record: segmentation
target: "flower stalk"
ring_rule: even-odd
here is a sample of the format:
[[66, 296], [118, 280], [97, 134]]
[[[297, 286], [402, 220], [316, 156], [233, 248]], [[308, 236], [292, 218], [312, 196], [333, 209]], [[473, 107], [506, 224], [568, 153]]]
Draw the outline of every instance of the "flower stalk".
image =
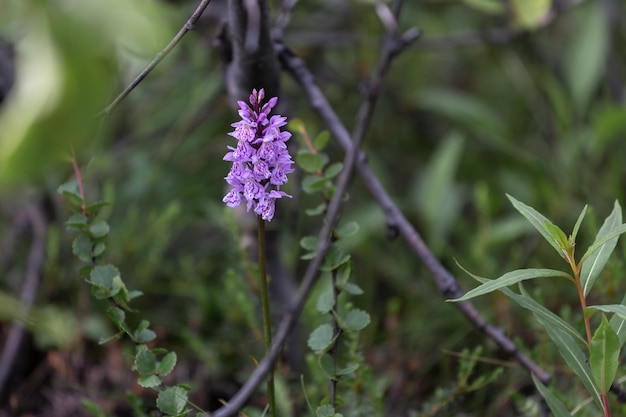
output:
[[[271, 325], [266, 267], [265, 222], [273, 219], [275, 212], [275, 201], [281, 197], [292, 197], [279, 188], [288, 181], [287, 174], [293, 172], [293, 162], [288, 152], [286, 142], [291, 138], [291, 133], [280, 129], [287, 124], [285, 117], [278, 115], [268, 116], [279, 100], [275, 97], [264, 103], [264, 90], [253, 90], [249, 98], [250, 105], [242, 101], [238, 101], [240, 121], [236, 122], [231, 125], [235, 130], [228, 134], [238, 140], [236, 147], [228, 146], [229, 151], [222, 159], [232, 162], [232, 167], [225, 179], [231, 188], [222, 201], [229, 207], [237, 207], [245, 200], [247, 211], [253, 210], [258, 220], [258, 246], [259, 284], [262, 309], [264, 338], [266, 354], [270, 352], [272, 345]], [[267, 391], [270, 417], [276, 417], [276, 410], [274, 380], [273, 368], [267, 375]]]
[[[263, 325], [266, 354], [270, 351], [272, 345], [271, 324], [266, 268], [265, 247], [265, 222], [261, 215], [257, 216], [258, 222], [258, 251], [259, 273], [259, 286], [261, 294]], [[272, 368], [268, 374], [267, 379], [267, 391], [269, 407], [269, 413], [271, 417], [276, 417], [275, 395], [274, 384], [274, 372]]]

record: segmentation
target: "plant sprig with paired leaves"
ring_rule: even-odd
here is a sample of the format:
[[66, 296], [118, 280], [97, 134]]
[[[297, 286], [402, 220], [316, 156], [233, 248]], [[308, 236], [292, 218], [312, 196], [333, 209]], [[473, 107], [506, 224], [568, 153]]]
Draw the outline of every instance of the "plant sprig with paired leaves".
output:
[[[68, 203], [73, 213], [65, 223], [67, 231], [75, 235], [72, 245], [72, 251], [83, 263], [78, 272], [91, 287], [91, 295], [98, 300], [107, 300], [109, 305], [105, 313], [118, 330], [115, 334], [100, 341], [101, 344], [127, 336], [135, 345], [135, 353], [132, 369], [138, 373], [137, 383], [144, 388], [150, 388], [158, 392], [156, 406], [165, 416], [178, 417], [187, 415], [191, 410], [187, 408], [189, 387], [182, 385], [167, 386], [162, 379], [172, 372], [177, 362], [176, 353], [162, 348], [149, 348], [147, 344], [156, 340], [156, 333], [150, 329], [150, 322], [142, 319], [135, 329], [126, 320], [127, 314], [139, 312], [128, 305], [132, 300], [142, 295], [140, 291], [128, 290], [117, 267], [105, 261], [104, 257], [110, 228], [106, 220], [99, 218], [99, 211], [108, 204], [106, 202], [86, 203], [80, 173], [74, 160], [74, 167], [78, 179], [61, 185], [58, 190]], [[93, 412], [100, 414], [104, 413], [93, 402], [86, 400], [85, 405]]]
[[[626, 224], [622, 223], [622, 210], [617, 200], [610, 215], [606, 218], [593, 243], [579, 259], [575, 257], [576, 241], [579, 229], [586, 213], [586, 205], [579, 216], [569, 237], [561, 229], [536, 210], [508, 195], [513, 205], [539, 232], [565, 261], [570, 268], [570, 272], [548, 269], [523, 269], [512, 271], [492, 280], [464, 271], [482, 284], [461, 297], [450, 301], [458, 302], [468, 300], [497, 290], [503, 293], [524, 308], [532, 312], [556, 346], [560, 354], [568, 366], [579, 378], [605, 417], [611, 416], [607, 395], [615, 379], [619, 363], [620, 352], [626, 342], [626, 296], [621, 304], [601, 305], [587, 305], [587, 297], [616, 246], [619, 236], [626, 231]], [[537, 302], [525, 290], [521, 282], [532, 279], [550, 277], [564, 278], [572, 283], [577, 291], [582, 312], [585, 330], [585, 337], [569, 323]], [[556, 417], [571, 417], [569, 410], [556, 395], [533, 376], [534, 381], [539, 391]], [[601, 322], [593, 332], [590, 318], [597, 311], [603, 312]], [[519, 293], [507, 288], [518, 283]], [[605, 313], [612, 314], [612, 318], [608, 320]]]
[[[360, 372], [364, 366], [359, 339], [360, 333], [370, 324], [370, 317], [368, 313], [352, 306], [350, 302], [344, 300], [344, 296], [360, 295], [364, 292], [358, 285], [350, 281], [353, 271], [351, 256], [341, 249], [341, 240], [358, 233], [359, 227], [355, 222], [349, 222], [333, 229], [330, 246], [320, 269], [328, 274], [330, 279], [330, 286], [318, 296], [316, 309], [327, 321], [312, 331], [308, 339], [308, 345], [317, 357], [317, 362], [329, 384], [328, 397], [315, 411], [316, 417], [342, 417], [338, 410], [338, 384], [341, 380], [350, 379], [354, 388], [359, 384]], [[306, 174], [302, 181], [303, 192], [310, 194], [317, 194], [322, 197], [322, 202], [314, 208], [305, 211], [310, 216], [324, 215], [328, 204], [335, 192], [335, 186], [333, 181], [343, 168], [342, 163], [329, 163], [329, 156], [322, 152], [329, 138], [328, 132], [322, 132], [311, 140], [301, 120], [294, 120], [291, 125], [301, 136], [305, 145], [296, 156], [296, 161]], [[306, 260], [315, 257], [319, 237], [307, 236], [301, 239], [300, 244], [305, 251], [301, 258]], [[340, 349], [342, 339], [344, 343], [344, 351]], [[354, 398], [354, 402], [359, 402], [359, 398]]]

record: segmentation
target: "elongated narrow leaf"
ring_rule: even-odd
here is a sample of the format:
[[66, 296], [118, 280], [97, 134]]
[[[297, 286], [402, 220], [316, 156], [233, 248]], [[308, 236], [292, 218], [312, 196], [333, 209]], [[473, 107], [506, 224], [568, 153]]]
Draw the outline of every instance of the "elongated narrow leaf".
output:
[[[581, 285], [586, 296], [606, 264], [610, 255], [614, 250], [618, 240], [618, 235], [606, 241], [593, 253], [585, 254], [586, 258], [583, 262], [580, 275]], [[597, 235], [595, 240], [590, 249], [594, 247], [598, 242], [602, 242], [605, 238], [608, 235], [622, 224], [622, 211], [619, 203], [615, 201], [613, 211], [605, 220]]]
[[515, 208], [525, 217], [529, 220], [529, 221], [540, 233], [557, 252], [561, 257], [566, 258], [567, 254], [564, 248], [559, 243], [559, 242], [550, 231], [547, 225], [550, 225], [557, 229], [559, 228], [551, 222], [551, 221], [531, 207], [517, 200], [513, 197], [507, 194], [507, 196]]
[[565, 272], [551, 269], [522, 269], [509, 272], [496, 279], [491, 280], [468, 292], [462, 297], [452, 300], [446, 300], [449, 301], [456, 302], [465, 301], [517, 283], [526, 280], [547, 277], [569, 277]]
[[[618, 336], [620, 349], [623, 347], [626, 342], [626, 317], [622, 317], [616, 314], [610, 319], [610, 324], [613, 329]], [[621, 306], [626, 306], [626, 294], [622, 300]]]
[[581, 224], [585, 216], [588, 206], [589, 205], [585, 205], [578, 218], [571, 235], [570, 238], [570, 242], [575, 242]]
[[[539, 323], [559, 328], [579, 343], [579, 346], [586, 346], [586, 340], [568, 323], [545, 307], [538, 303], [524, 291], [524, 289], [521, 283], [518, 283], [522, 294], [518, 294], [507, 288], [502, 288], [498, 290], [516, 302], [522, 307], [534, 313], [537, 318], [542, 318], [544, 321]], [[476, 275], [459, 265], [462, 270], [479, 282], [484, 283], [492, 280]]]
[[614, 332], [605, 316], [603, 315], [601, 324], [595, 332], [591, 342], [589, 362], [594, 379], [603, 394], [607, 393], [615, 377], [617, 371], [619, 359], [619, 341], [615, 332]]
[[580, 347], [586, 347], [586, 342], [579, 332], [575, 330], [572, 326], [560, 317], [545, 307], [538, 303], [527, 294], [520, 283], [521, 294], [517, 294], [509, 289], [504, 289], [502, 292], [514, 300], [521, 306], [533, 312], [536, 318], [540, 319], [540, 324], [558, 328], [574, 339]]
[[567, 253], [571, 253], [572, 245], [570, 241], [562, 230], [558, 226], [551, 224], [546, 223], [545, 226], [548, 231], [557, 242], [562, 249]]
[[584, 262], [597, 251], [601, 249], [604, 245], [606, 243], [626, 232], [626, 224], [622, 224], [616, 228], [609, 233], [600, 240], [589, 247], [587, 251], [581, 259], [581, 262]]
[[608, 313], [613, 313], [621, 317], [626, 319], [626, 305], [620, 304], [613, 304], [609, 305], [596, 305], [588, 306], [585, 313], [596, 311], [600, 311]]
[[547, 402], [548, 406], [555, 417], [571, 417], [571, 415], [564, 404], [553, 394], [551, 390], [541, 383], [533, 373], [532, 377], [535, 384], [539, 392]]
[[[597, 406], [603, 409], [600, 390], [594, 380], [593, 375], [583, 352], [569, 335], [564, 332], [559, 328], [551, 327], [545, 323], [543, 323], [549, 337], [556, 345], [561, 355], [570, 369], [577, 375], [595, 402]], [[543, 319], [537, 318], [541, 321]]]

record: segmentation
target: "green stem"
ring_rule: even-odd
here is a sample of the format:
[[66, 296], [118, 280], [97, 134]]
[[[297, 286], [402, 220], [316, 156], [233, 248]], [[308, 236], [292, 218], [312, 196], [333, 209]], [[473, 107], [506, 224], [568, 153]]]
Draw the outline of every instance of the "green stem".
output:
[[[258, 216], [258, 247], [259, 253], [258, 259], [259, 265], [259, 284], [261, 296], [264, 336], [265, 342], [266, 354], [270, 351], [272, 343], [270, 320], [269, 300], [266, 269], [265, 242], [265, 223], [261, 216]], [[274, 386], [274, 372], [272, 368], [268, 374], [267, 379], [267, 391], [269, 406], [270, 417], [276, 417], [275, 393]]]

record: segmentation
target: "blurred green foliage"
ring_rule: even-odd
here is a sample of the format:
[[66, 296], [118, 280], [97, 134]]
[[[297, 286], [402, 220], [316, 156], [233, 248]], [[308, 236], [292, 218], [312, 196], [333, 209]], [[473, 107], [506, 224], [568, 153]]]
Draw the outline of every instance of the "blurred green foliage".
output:
[[[232, 139], [226, 135], [237, 116], [225, 98], [219, 51], [211, 46], [221, 3], [212, 4], [194, 32], [189, 33], [168, 58], [108, 117], [95, 117], [173, 35], [195, 6], [190, 2], [134, 1], [98, 2], [8, 0], [0, 3], [0, 36], [16, 43], [18, 77], [12, 95], [0, 105], [0, 206], [6, 214], [0, 232], [9, 231], [15, 203], [53, 191], [71, 176], [71, 165], [61, 157], [74, 151], [81, 164], [88, 201], [109, 200], [101, 214], [112, 228], [107, 242], [109, 262], [118, 267], [131, 287], [146, 293], [136, 304], [164, 341], [179, 353], [180, 379], [202, 388], [189, 396], [214, 409], [245, 380], [262, 354], [255, 291], [242, 264], [238, 238], [232, 233], [221, 201], [228, 164], [221, 159]], [[474, 285], [455, 265], [453, 259], [482, 276], [495, 277], [518, 267], [560, 267], [550, 250], [506, 201], [505, 192], [531, 205], [567, 229], [585, 204], [591, 205], [579, 234], [582, 247], [587, 247], [616, 199], [624, 203], [626, 169], [620, 156], [626, 154], [626, 111], [619, 99], [623, 86], [610, 83], [611, 74], [625, 74], [624, 25], [612, 30], [600, 0], [585, 0], [544, 27], [546, 1], [515, 1], [513, 10], [494, 0], [405, 2], [400, 26], [418, 25], [425, 35], [395, 60], [390, 70], [364, 146], [372, 169], [442, 262], [458, 276], [464, 289]], [[388, 381], [390, 401], [384, 407], [398, 414], [421, 409], [438, 387], [450, 387], [457, 379], [458, 359], [447, 353], [484, 344], [479, 372], [493, 373], [488, 361], [506, 359], [438, 293], [427, 272], [401, 239], [387, 240], [384, 216], [358, 177], [354, 179], [341, 219], [358, 223], [361, 231], [346, 243], [354, 264], [354, 280], [365, 292], [354, 302], [372, 315], [372, 323], [362, 336], [375, 381]], [[306, 60], [343, 122], [350, 128], [360, 103], [359, 84], [365, 81], [376, 61], [383, 30], [371, 1], [311, 1], [297, 3], [284, 41]], [[106, 305], [83, 301], [88, 288], [75, 271], [70, 238], [64, 232], [60, 213], [50, 225], [48, 255], [36, 309], [55, 309], [59, 324], [76, 322], [84, 335], [95, 337], [105, 324], [88, 319], [93, 311], [103, 316]], [[477, 306], [488, 320], [516, 338], [527, 353], [556, 376], [567, 391], [578, 393], [546, 337], [521, 309], [499, 294], [483, 298]], [[519, 366], [505, 362], [498, 389], [461, 396], [448, 406], [449, 415], [463, 411], [483, 416], [534, 416], [536, 408], [524, 394], [532, 382]], [[271, 225], [282, 236], [281, 247], [297, 280], [304, 266], [298, 263], [297, 243], [302, 235], [317, 233], [321, 225], [303, 213], [317, 204], [305, 194], [278, 207], [295, 217]], [[620, 245], [595, 287], [603, 303], [619, 303], [624, 292], [624, 248]], [[313, 133], [324, 130], [298, 85], [285, 74], [282, 84], [286, 115], [300, 118]], [[580, 322], [575, 293], [538, 283], [527, 290], [551, 309]], [[458, 46], [448, 34], [491, 27], [530, 28], [506, 43], [491, 43], [465, 33], [466, 44]], [[13, 272], [0, 284], [3, 294], [18, 294], [20, 283]], [[287, 388], [300, 407], [304, 400], [299, 378], [287, 379]], [[122, 398], [120, 387], [102, 389], [92, 397]], [[302, 325], [307, 335], [315, 326], [315, 315], [305, 313]], [[327, 149], [333, 163], [343, 156], [331, 139]], [[64, 338], [44, 339], [39, 346], [62, 345]], [[74, 340], [63, 349], [77, 349], [86, 341]], [[105, 359], [90, 349], [91, 364]], [[15, 254], [24, 264], [26, 249]], [[64, 209], [57, 199], [53, 204], [57, 213]], [[308, 308], [315, 311], [316, 292]]]

